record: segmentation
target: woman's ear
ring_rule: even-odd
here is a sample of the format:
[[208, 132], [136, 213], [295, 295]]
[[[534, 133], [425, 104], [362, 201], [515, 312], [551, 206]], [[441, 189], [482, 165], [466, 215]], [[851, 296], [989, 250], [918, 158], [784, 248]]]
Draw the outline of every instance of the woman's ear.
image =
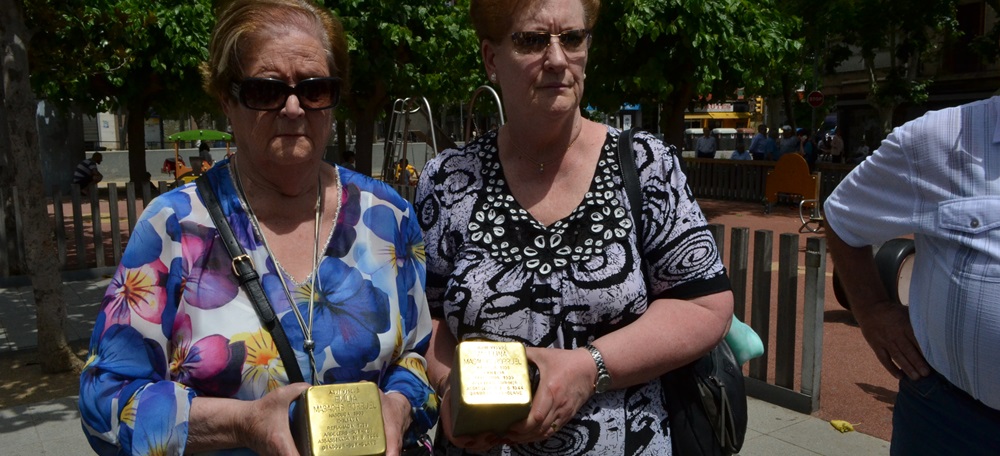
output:
[[481, 54], [489, 81], [495, 84], [499, 81], [497, 79], [495, 59], [497, 55], [495, 45], [488, 40], [481, 40]]
[[222, 97], [219, 101], [219, 105], [220, 105], [227, 120], [231, 119], [233, 117], [231, 111], [233, 108], [232, 103], [237, 103], [239, 102], [229, 97]]

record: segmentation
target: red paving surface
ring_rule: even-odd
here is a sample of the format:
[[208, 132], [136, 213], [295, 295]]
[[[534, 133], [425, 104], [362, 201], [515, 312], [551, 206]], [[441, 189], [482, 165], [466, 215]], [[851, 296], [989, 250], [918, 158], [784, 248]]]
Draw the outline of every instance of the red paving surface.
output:
[[[820, 409], [812, 415], [825, 420], [839, 419], [852, 423], [857, 431], [886, 440], [891, 438], [891, 419], [893, 404], [898, 388], [897, 382], [881, 365], [863, 338], [860, 330], [848, 311], [839, 305], [832, 291], [832, 264], [828, 255], [827, 260], [824, 312], [822, 366]], [[762, 204], [702, 199], [698, 201], [710, 223], [725, 225], [724, 262], [728, 265], [731, 229], [737, 227], [749, 227], [751, 244], [755, 230], [771, 230], [773, 234], [773, 272], [777, 272], [779, 237], [785, 233], [797, 233], [800, 225], [797, 208], [778, 206], [769, 214], [764, 214]], [[772, 283], [771, 339], [775, 336], [777, 291]], [[804, 286], [801, 277], [798, 287], [800, 307], [796, 334], [797, 346], [801, 345], [801, 305]], [[804, 251], [807, 238], [820, 234], [802, 233], [799, 238], [800, 252]], [[800, 359], [796, 355], [796, 391], [799, 387]], [[803, 273], [804, 259], [799, 255], [799, 272]], [[774, 369], [772, 356], [769, 377], [773, 379]], [[753, 254], [751, 245], [749, 268], [753, 265]], [[774, 344], [772, 340], [769, 350], [773, 354]]]

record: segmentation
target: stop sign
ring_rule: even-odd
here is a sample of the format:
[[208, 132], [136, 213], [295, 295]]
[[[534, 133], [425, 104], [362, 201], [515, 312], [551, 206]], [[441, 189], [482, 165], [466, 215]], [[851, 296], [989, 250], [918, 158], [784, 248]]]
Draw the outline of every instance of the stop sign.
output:
[[813, 91], [808, 94], [807, 101], [810, 106], [816, 108], [822, 106], [824, 99], [824, 95], [819, 91]]

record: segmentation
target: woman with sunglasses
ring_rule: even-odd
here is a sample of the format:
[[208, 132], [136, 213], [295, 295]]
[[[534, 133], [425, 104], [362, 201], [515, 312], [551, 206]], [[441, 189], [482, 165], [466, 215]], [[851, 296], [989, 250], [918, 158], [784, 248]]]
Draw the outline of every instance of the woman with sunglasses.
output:
[[[92, 339], [90, 360], [81, 378], [80, 405], [85, 431], [92, 446], [100, 454], [166, 454], [197, 453], [297, 455], [289, 424], [289, 405], [311, 384], [369, 381], [378, 385], [388, 454], [398, 454], [403, 443], [423, 434], [437, 420], [437, 399], [426, 380], [424, 357], [432, 327], [423, 287], [424, 273], [422, 236], [411, 206], [387, 185], [322, 160], [348, 67], [346, 42], [342, 27], [334, 15], [306, 0], [233, 0], [219, 13], [203, 73], [207, 92], [220, 102], [236, 137], [237, 154], [217, 164], [203, 176], [245, 256], [230, 255], [209, 212], [202, 188], [190, 183], [161, 196], [143, 213], [105, 297]], [[249, 293], [233, 271], [248, 263], [253, 271], [241, 275], [250, 287], [255, 272], [278, 321], [275, 327], [262, 324]], [[282, 328], [293, 356], [281, 357], [274, 328]], [[292, 384], [295, 371], [306, 381]]]
[[[427, 359], [430, 378], [442, 399], [442, 426], [448, 453], [595, 455], [670, 454], [668, 423], [659, 376], [704, 355], [724, 337], [732, 316], [732, 293], [714, 241], [681, 172], [678, 153], [646, 133], [636, 133], [633, 146], [644, 194], [644, 239], [636, 239], [616, 151], [620, 131], [582, 118], [580, 106], [592, 29], [597, 19], [599, 0], [471, 0], [471, 14], [489, 80], [500, 87], [508, 122], [457, 150], [445, 151], [427, 164], [419, 182], [416, 206], [426, 238], [429, 297], [435, 328]], [[529, 415], [502, 434], [454, 435], [450, 414], [452, 362], [456, 340], [522, 341], [527, 348], [527, 359], [538, 368], [539, 376]], [[639, 265], [644, 260], [652, 273], [645, 277]]]

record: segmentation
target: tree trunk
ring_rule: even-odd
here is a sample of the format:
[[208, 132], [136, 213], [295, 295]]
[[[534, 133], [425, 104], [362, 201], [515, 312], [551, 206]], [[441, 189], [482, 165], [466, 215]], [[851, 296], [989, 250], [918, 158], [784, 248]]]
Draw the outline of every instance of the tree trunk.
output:
[[665, 143], [677, 146], [680, 150], [684, 149], [685, 142], [684, 133], [684, 114], [692, 98], [694, 91], [694, 84], [686, 82], [680, 84], [667, 98], [663, 103], [660, 119], [660, 127], [663, 134]]
[[337, 163], [344, 163], [344, 157], [347, 151], [347, 120], [345, 119], [337, 119], [336, 124], [336, 130], [337, 152], [336, 157], [327, 157], [328, 160], [331, 160]]
[[366, 109], [356, 114], [355, 118], [357, 119], [355, 152], [356, 156], [356, 166], [358, 172], [371, 176], [375, 166], [381, 173], [382, 163], [372, 164], [373, 156], [372, 151], [374, 140], [375, 123], [377, 110]]
[[27, 48], [30, 37], [23, 20], [20, 3], [12, 0], [0, 0], [0, 24], [2, 28], [3, 64], [3, 104], [8, 122], [2, 127], [7, 129], [15, 162], [19, 165], [16, 180], [20, 193], [27, 265], [32, 283], [36, 307], [38, 351], [42, 372], [51, 373], [82, 369], [84, 363], [75, 356], [68, 344], [63, 328], [66, 317], [66, 307], [63, 298], [57, 250], [43, 189], [37, 129], [35, 122], [36, 102], [29, 83]]
[[374, 167], [381, 171], [382, 163], [372, 164], [372, 149], [374, 138], [375, 122], [380, 112], [389, 101], [387, 89], [383, 81], [375, 81], [372, 91], [363, 95], [353, 94], [348, 100], [348, 106], [355, 123], [355, 146], [356, 168], [358, 172], [371, 176]]
[[781, 125], [790, 125], [794, 131], [797, 127], [791, 99], [792, 95], [792, 91], [790, 77], [787, 73], [781, 75], [781, 88], [783, 101], [783, 105], [785, 112], [786, 119], [780, 122], [785, 122]]
[[129, 169], [129, 180], [136, 183], [137, 188], [150, 179], [146, 177], [146, 158], [144, 117], [147, 107], [143, 100], [129, 101], [127, 120], [127, 138]]

